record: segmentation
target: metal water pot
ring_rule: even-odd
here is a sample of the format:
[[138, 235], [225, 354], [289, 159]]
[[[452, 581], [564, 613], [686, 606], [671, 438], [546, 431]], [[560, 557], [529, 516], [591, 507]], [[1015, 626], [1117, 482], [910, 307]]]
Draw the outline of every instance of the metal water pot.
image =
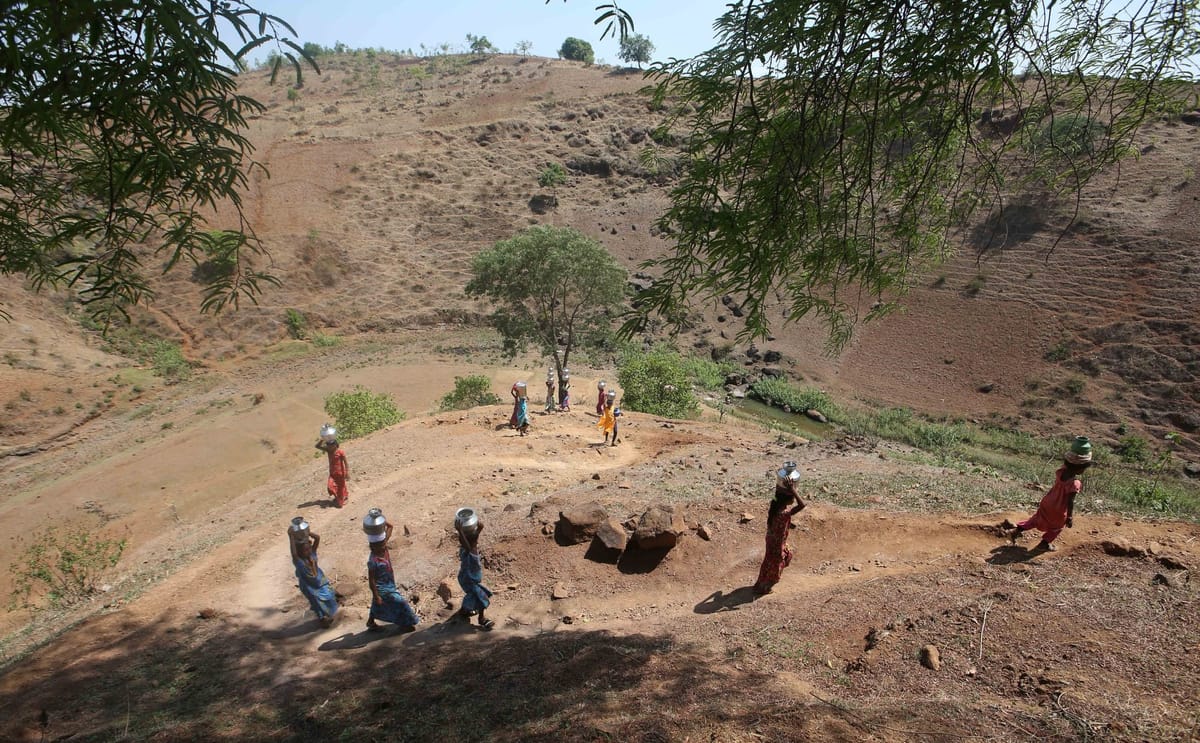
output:
[[457, 528], [460, 528], [469, 533], [474, 533], [478, 531], [479, 525], [479, 515], [475, 509], [468, 507], [464, 507], [457, 510], [455, 516], [455, 524]]
[[527, 397], [527, 385], [525, 381], [518, 381], [514, 386], [516, 390], [518, 399], [523, 399]]
[[794, 461], [787, 461], [780, 470], [777, 471], [777, 475], [779, 484], [783, 485], [790, 481], [794, 483], [798, 482], [801, 478], [800, 472], [798, 470]]
[[380, 508], [371, 508], [363, 519], [363, 531], [368, 535], [380, 535], [385, 533], [386, 529], [386, 520]]
[[292, 539], [298, 543], [302, 543], [308, 540], [310, 536], [310, 525], [301, 515], [293, 518], [289, 527], [289, 533]]
[[337, 439], [337, 431], [335, 427], [328, 423], [325, 423], [320, 430], [320, 438], [327, 443], [331, 443]]

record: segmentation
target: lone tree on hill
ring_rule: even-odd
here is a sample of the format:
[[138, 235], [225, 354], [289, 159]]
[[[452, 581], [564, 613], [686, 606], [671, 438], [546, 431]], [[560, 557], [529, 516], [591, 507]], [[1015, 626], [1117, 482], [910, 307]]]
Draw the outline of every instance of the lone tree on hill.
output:
[[490, 319], [504, 339], [505, 351], [511, 356], [525, 349], [531, 340], [555, 362], [558, 379], [569, 365], [570, 354], [580, 338], [606, 327], [624, 295], [627, 273], [598, 242], [573, 229], [540, 225], [531, 227], [475, 256], [472, 265], [473, 277], [466, 287], [467, 295], [488, 297], [499, 305]]
[[479, 55], [484, 55], [497, 53], [498, 49], [488, 40], [486, 36], [476, 36], [469, 33], [465, 35], [469, 46], [469, 50], [472, 54]]
[[[658, 227], [674, 245], [673, 253], [656, 262], [661, 279], [640, 296], [642, 317], [623, 328], [636, 333], [650, 312], [679, 318], [682, 304], [730, 294], [746, 308], [746, 334], [761, 337], [769, 332], [768, 316], [793, 321], [812, 313], [827, 325], [831, 351], [847, 342], [856, 322], [884, 315], [930, 267], [950, 254], [961, 228], [977, 216], [1022, 199], [1077, 208], [1079, 194], [1093, 177], [1133, 151], [1139, 125], [1195, 104], [1196, 49], [1200, 49], [1200, 2], [1132, 4], [1103, 0], [1019, 0], [953, 5], [931, 0], [775, 0], [732, 3], [715, 25], [716, 43], [702, 55], [653, 65], [659, 100], [670, 99], [678, 120], [667, 122], [689, 130], [687, 168]], [[633, 19], [610, 1], [596, 20], [628, 38]], [[1015, 124], [1007, 129], [991, 125], [995, 113]]]
[[594, 63], [594, 52], [592, 46], [586, 41], [573, 37], [568, 37], [564, 41], [558, 53], [561, 58], [568, 60], [585, 62], [585, 64], [590, 65]]
[[618, 58], [626, 62], [635, 62], [640, 70], [642, 65], [650, 61], [655, 48], [652, 42], [642, 34], [633, 34], [620, 38]]
[[[5, 3], [0, 9], [0, 24], [5, 40], [0, 62], [0, 274], [22, 274], [36, 287], [73, 286], [94, 316], [107, 321], [151, 294], [143, 269], [146, 260], [169, 269], [179, 263], [201, 265], [217, 252], [234, 268], [209, 274], [201, 309], [218, 309], [244, 295], [253, 299], [262, 285], [276, 280], [253, 267], [251, 257], [263, 251], [242, 214], [241, 194], [249, 187], [248, 172], [261, 166], [251, 159], [252, 145], [243, 134], [247, 119], [266, 109], [259, 101], [237, 92], [237, 72], [252, 51], [271, 42], [277, 52], [271, 78], [285, 59], [294, 66], [299, 86], [302, 59], [317, 70], [312, 53], [292, 40], [296, 32], [281, 19], [240, 0], [157, 0], [140, 3], [63, 0], [53, 3]], [[224, 201], [234, 208], [224, 230], [213, 230], [201, 215]]]
[[520, 54], [523, 58], [527, 57], [529, 52], [533, 46], [533, 42], [528, 40], [519, 40], [515, 46], [515, 53]]

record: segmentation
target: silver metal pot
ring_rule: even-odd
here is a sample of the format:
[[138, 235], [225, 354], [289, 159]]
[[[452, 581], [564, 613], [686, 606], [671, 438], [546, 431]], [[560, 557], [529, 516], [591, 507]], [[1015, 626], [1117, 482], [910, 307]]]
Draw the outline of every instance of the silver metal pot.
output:
[[293, 518], [289, 527], [289, 533], [291, 537], [295, 542], [302, 543], [308, 540], [310, 536], [310, 525], [301, 515]]
[[777, 471], [778, 482], [782, 485], [788, 482], [796, 483], [802, 478], [794, 461], [787, 461], [780, 470]]
[[384, 534], [386, 530], [386, 520], [380, 508], [371, 508], [363, 519], [363, 531], [367, 534], [372, 536]]
[[455, 524], [456, 528], [460, 528], [469, 533], [474, 533], [478, 531], [479, 525], [479, 515], [475, 509], [468, 507], [464, 507], [457, 510], [455, 516]]
[[522, 399], [527, 397], [527, 385], [525, 381], [517, 381], [514, 386], [516, 390], [518, 399]]
[[328, 423], [325, 423], [320, 430], [320, 438], [327, 443], [331, 443], [337, 439], [337, 431], [335, 427]]

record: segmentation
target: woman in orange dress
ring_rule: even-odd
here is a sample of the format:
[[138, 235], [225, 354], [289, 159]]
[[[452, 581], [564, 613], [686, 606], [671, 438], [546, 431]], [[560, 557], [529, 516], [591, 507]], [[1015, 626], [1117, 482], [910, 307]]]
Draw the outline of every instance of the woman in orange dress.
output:
[[327, 490], [337, 508], [342, 508], [348, 500], [348, 481], [350, 477], [350, 472], [345, 452], [340, 447], [339, 443], [335, 437], [337, 431], [327, 425], [322, 432], [322, 437], [316, 444], [316, 448], [325, 452], [328, 457], [328, 471]]

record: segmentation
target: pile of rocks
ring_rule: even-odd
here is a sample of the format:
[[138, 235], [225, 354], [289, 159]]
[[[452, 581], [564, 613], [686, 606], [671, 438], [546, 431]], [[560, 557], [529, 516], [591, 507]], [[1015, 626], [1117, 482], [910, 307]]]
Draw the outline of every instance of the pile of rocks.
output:
[[580, 544], [591, 541], [592, 547], [589, 553], [615, 562], [629, 549], [648, 551], [664, 551], [673, 548], [688, 529], [682, 508], [671, 505], [652, 505], [639, 516], [632, 516], [623, 521], [609, 514], [601, 504], [594, 501], [560, 511], [554, 530], [555, 539], [563, 545]]

